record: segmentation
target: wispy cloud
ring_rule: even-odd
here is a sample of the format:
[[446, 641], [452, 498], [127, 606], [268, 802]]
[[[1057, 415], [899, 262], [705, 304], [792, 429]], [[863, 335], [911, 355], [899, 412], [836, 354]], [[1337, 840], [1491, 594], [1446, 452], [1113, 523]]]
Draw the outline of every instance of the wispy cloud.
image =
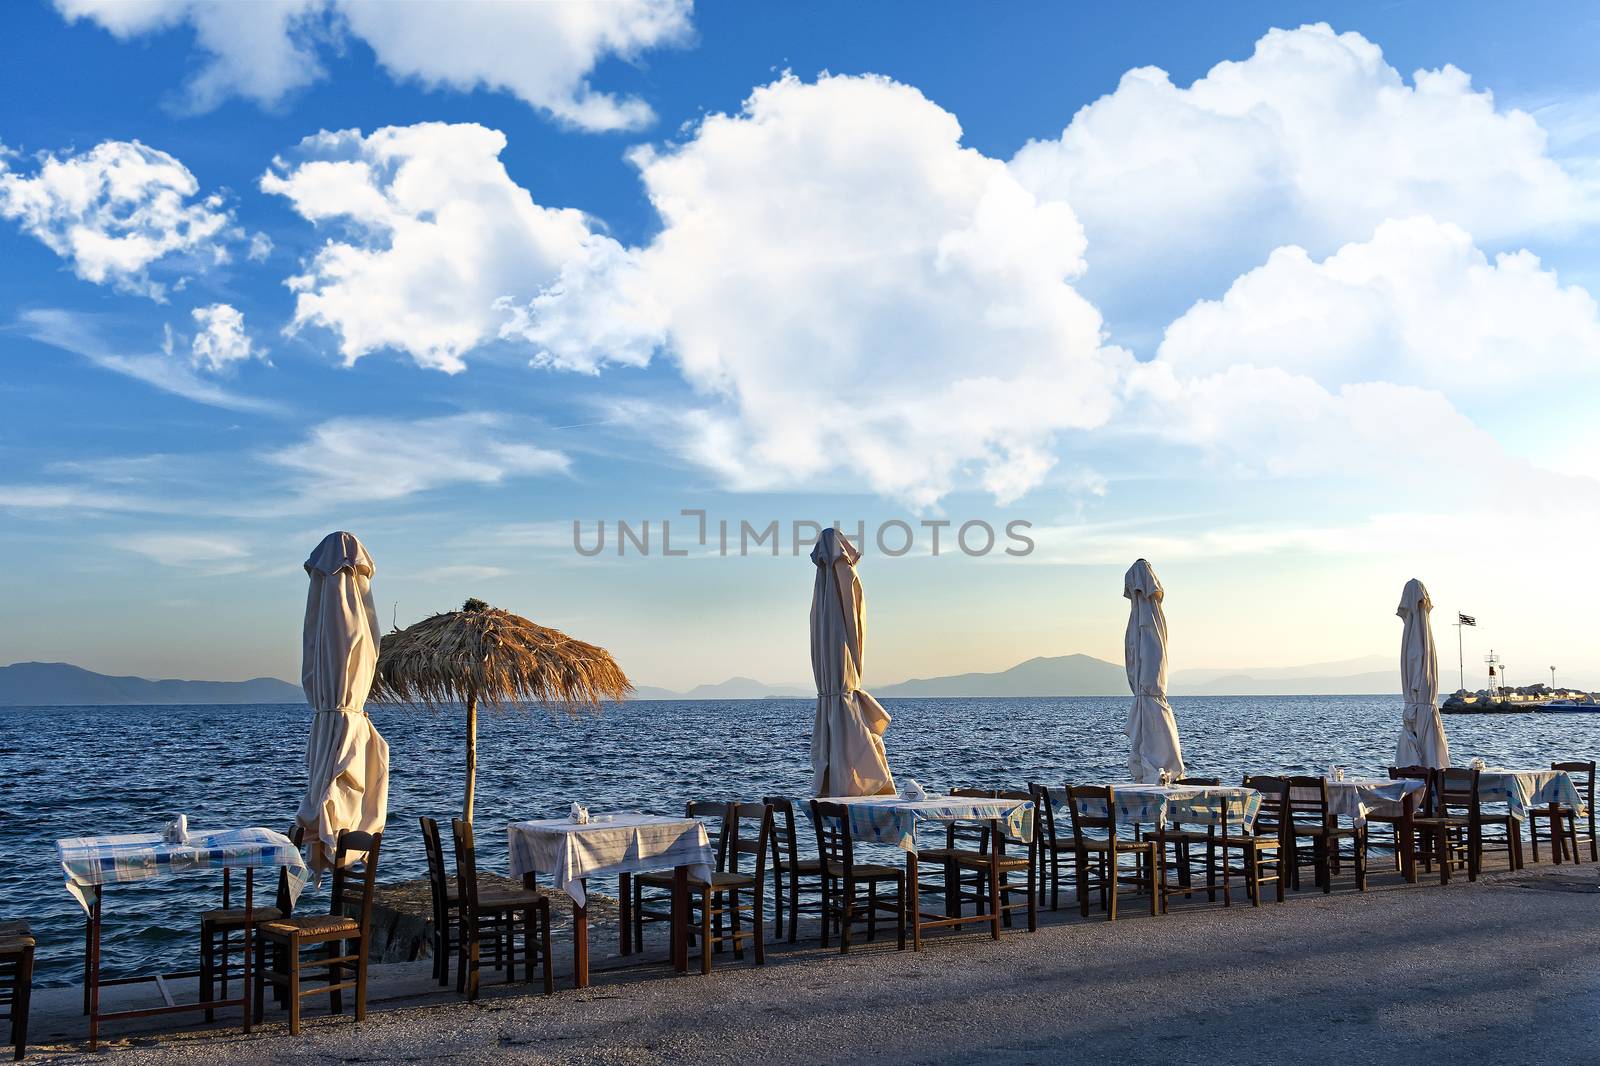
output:
[[253, 555], [244, 542], [230, 535], [210, 532], [136, 533], [118, 538], [112, 543], [117, 547], [146, 557], [164, 566], [188, 571], [199, 576], [218, 576], [248, 572], [258, 567]]
[[510, 438], [503, 432], [507, 419], [488, 412], [420, 419], [338, 418], [315, 426], [304, 441], [266, 454], [265, 459], [297, 476], [299, 506], [323, 507], [331, 501], [386, 501], [455, 484], [495, 485], [519, 477], [568, 473], [570, 461], [564, 453]]
[[88, 316], [57, 309], [37, 309], [21, 312], [14, 327], [34, 340], [79, 356], [99, 367], [137, 380], [156, 388], [202, 404], [242, 412], [281, 413], [283, 408], [272, 402], [239, 394], [206, 381], [182, 363], [160, 351], [126, 353], [117, 351], [101, 337]]

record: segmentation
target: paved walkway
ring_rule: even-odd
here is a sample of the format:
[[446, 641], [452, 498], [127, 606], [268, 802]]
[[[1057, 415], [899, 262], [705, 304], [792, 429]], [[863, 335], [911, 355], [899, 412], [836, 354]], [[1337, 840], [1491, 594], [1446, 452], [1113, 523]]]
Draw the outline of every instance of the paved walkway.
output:
[[[377, 968], [368, 1022], [314, 1015], [299, 1038], [289, 1038], [276, 1010], [268, 1027], [249, 1038], [230, 1031], [116, 1037], [108, 1060], [121, 1064], [402, 1062], [633, 1063], [956, 1063], [1120, 1063], [1330, 1061], [1365, 1063], [1591, 1061], [1600, 1038], [1600, 865], [1489, 874], [1477, 884], [1403, 886], [1383, 875], [1365, 896], [1343, 886], [1330, 897], [1309, 889], [1261, 910], [1190, 904], [1153, 919], [1131, 903], [1115, 923], [1049, 914], [1039, 933], [1009, 932], [997, 943], [982, 935], [932, 936], [921, 954], [895, 952], [892, 938], [858, 946], [847, 958], [810, 945], [771, 951], [762, 970], [718, 956], [713, 976], [674, 978], [656, 965], [612, 969], [581, 993], [564, 987], [550, 999], [494, 985], [475, 1006], [430, 989], [426, 963]], [[37, 997], [35, 1027], [45, 1061], [91, 1061], [60, 1038], [83, 1033], [76, 990], [56, 990]]]

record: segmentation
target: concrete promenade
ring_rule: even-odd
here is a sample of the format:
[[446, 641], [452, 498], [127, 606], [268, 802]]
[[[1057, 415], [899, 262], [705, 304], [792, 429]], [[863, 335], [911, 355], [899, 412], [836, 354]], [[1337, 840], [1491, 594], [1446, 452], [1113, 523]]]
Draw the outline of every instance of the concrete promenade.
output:
[[[983, 934], [931, 935], [922, 954], [895, 951], [893, 937], [855, 946], [848, 958], [810, 944], [773, 946], [764, 969], [718, 955], [712, 976], [673, 977], [662, 964], [603, 959], [593, 987], [577, 992], [562, 982], [551, 999], [501, 985], [489, 971], [485, 995], [472, 1006], [428, 983], [428, 962], [376, 967], [368, 1022], [325, 1017], [325, 1001], [310, 1000], [311, 1017], [300, 1037], [290, 1038], [278, 1011], [251, 1037], [222, 1026], [177, 1033], [115, 1029], [97, 1060], [84, 1055], [77, 989], [36, 993], [33, 1055], [44, 1061], [107, 1061], [134, 1066], [175, 1063], [497, 1062], [518, 1063], [1130, 1063], [1407, 1062], [1590, 1062], [1600, 1050], [1600, 866], [1585, 864], [1486, 873], [1478, 883], [1405, 885], [1385, 870], [1366, 895], [1355, 893], [1347, 872], [1329, 897], [1310, 888], [1258, 909], [1176, 901], [1171, 914], [1152, 919], [1131, 896], [1116, 923], [1045, 911], [1040, 932], [1008, 931], [997, 944]], [[614, 944], [614, 929], [594, 929], [596, 956]]]

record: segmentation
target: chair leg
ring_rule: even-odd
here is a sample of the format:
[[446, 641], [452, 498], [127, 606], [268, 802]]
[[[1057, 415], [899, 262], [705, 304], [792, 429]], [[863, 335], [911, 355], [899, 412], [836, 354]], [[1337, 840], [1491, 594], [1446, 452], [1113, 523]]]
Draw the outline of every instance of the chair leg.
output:
[[755, 900], [752, 915], [754, 935], [754, 961], [756, 965], [764, 965], [765, 959], [765, 910], [764, 887], [758, 879], [754, 891]]
[[701, 966], [703, 976], [711, 973], [711, 954], [713, 950], [713, 889], [708, 885], [702, 892], [701, 927], [702, 942], [701, 947]]
[[357, 937], [354, 942], [357, 956], [355, 982], [355, 1020], [358, 1024], [365, 1021], [368, 983], [368, 944], [365, 937]]
[[291, 936], [287, 943], [289, 1014], [289, 1027], [291, 1035], [298, 1035], [300, 1030], [301, 1012], [301, 984], [300, 945], [298, 936]]
[[[203, 923], [201, 933], [200, 972], [198, 980], [200, 1000], [209, 1002], [213, 997], [213, 986], [212, 973], [214, 944], [211, 927]], [[215, 1021], [215, 1010], [208, 1009], [203, 1013], [207, 1024]]]
[[[330, 1002], [330, 1014], [335, 1015], [342, 1014], [342, 990], [335, 988], [329, 992]], [[346, 954], [344, 941], [331, 941], [326, 945], [325, 953], [329, 959]], [[343, 964], [339, 964], [328, 967], [328, 980], [330, 985], [336, 985], [342, 982]]]
[[19, 1062], [25, 1057], [28, 1043], [28, 1031], [34, 958], [34, 949], [25, 949], [16, 964], [15, 988], [12, 1002], [10, 1006], [11, 1040], [14, 1047], [14, 1059]]
[[[908, 894], [907, 887], [907, 881], [904, 875], [900, 875], [897, 885], [897, 897], [898, 901], [897, 920], [898, 950], [904, 951], [906, 946]], [[920, 907], [920, 903], [916, 899], [915, 894], [916, 888], [911, 886], [912, 901], [910, 905]]]
[[868, 941], [875, 941], [878, 904], [878, 881], [875, 879], [868, 881], [867, 934]]
[[540, 949], [543, 987], [545, 995], [551, 995], [554, 991], [552, 960], [552, 943], [550, 929], [550, 912], [547, 898], [541, 901], [540, 909]]
[[854, 916], [854, 904], [856, 893], [856, 886], [853, 880], [847, 878], [843, 882], [843, 893], [840, 903], [840, 923], [839, 934], [841, 955], [849, 952], [851, 927]]

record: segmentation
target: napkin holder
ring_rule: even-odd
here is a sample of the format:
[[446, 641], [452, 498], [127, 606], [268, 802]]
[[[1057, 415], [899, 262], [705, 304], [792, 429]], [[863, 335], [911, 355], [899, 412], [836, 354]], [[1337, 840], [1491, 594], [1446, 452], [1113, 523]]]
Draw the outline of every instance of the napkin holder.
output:
[[165, 824], [162, 835], [163, 842], [170, 845], [186, 845], [189, 836], [188, 832], [186, 815], [181, 814]]
[[571, 820], [574, 824], [583, 825], [590, 823], [590, 816], [588, 808], [574, 801], [571, 806]]
[[914, 779], [908, 779], [902, 790], [902, 798], [916, 802], [928, 799], [928, 792]]

